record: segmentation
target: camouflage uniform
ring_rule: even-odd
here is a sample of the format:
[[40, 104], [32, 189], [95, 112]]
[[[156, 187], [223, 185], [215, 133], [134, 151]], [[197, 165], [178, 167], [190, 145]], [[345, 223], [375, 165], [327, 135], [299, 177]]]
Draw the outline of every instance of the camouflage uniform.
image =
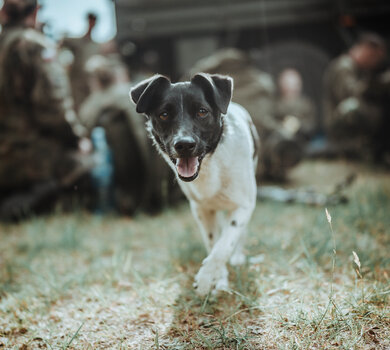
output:
[[145, 129], [145, 121], [136, 111], [129, 98], [130, 84], [122, 83], [112, 85], [104, 90], [93, 92], [80, 107], [80, 120], [90, 132], [97, 125], [104, 127], [106, 131], [107, 141], [112, 151], [114, 165], [115, 199], [119, 211], [126, 214], [131, 214], [139, 208], [152, 212], [158, 210], [172, 198], [167, 198], [173, 181], [171, 172], [152, 145]]
[[99, 53], [100, 49], [100, 45], [88, 37], [82, 37], [80, 38], [65, 38], [61, 45], [61, 55], [63, 56], [67, 54], [65, 52], [70, 53], [72, 62], [69, 67], [69, 77], [71, 85], [71, 89], [76, 111], [78, 111], [81, 104], [89, 94], [90, 90], [88, 84], [88, 75], [85, 68], [87, 60], [92, 56]]
[[275, 118], [275, 86], [271, 76], [253, 67], [250, 62], [243, 53], [235, 49], [222, 50], [211, 56], [200, 61], [191, 69], [190, 74], [192, 75], [198, 72], [205, 72], [213, 74], [223, 74], [231, 76], [234, 80], [234, 85], [233, 100], [246, 108], [250, 114], [257, 129], [260, 137], [260, 148], [259, 165], [257, 171], [257, 177], [280, 180], [284, 179], [289, 169], [293, 166], [298, 163], [302, 156], [302, 151], [299, 145], [288, 133], [283, 130], [283, 126]]
[[17, 27], [5, 27], [0, 37], [0, 190], [3, 200], [7, 194], [11, 195], [19, 191], [30, 191], [35, 185], [47, 182], [60, 180], [67, 176], [77, 164], [70, 152], [77, 150], [79, 138], [75, 131], [82, 133], [83, 129], [78, 126], [76, 116], [72, 108], [72, 100], [69, 95], [69, 90], [65, 73], [55, 59], [55, 46], [40, 33], [34, 30]]
[[369, 72], [360, 70], [356, 65], [350, 56], [346, 54], [338, 58], [331, 63], [325, 74], [324, 83], [324, 120], [327, 133], [331, 143], [338, 153], [354, 156], [369, 156], [373, 146], [373, 137], [377, 134], [382, 122], [382, 111], [378, 96], [375, 96], [376, 89], [371, 88], [375, 82], [375, 78], [374, 74]]
[[297, 139], [303, 142], [310, 140], [315, 134], [317, 125], [316, 121], [315, 108], [311, 100], [304, 96], [298, 96], [294, 98], [278, 98], [276, 105], [276, 111], [275, 116], [278, 121], [284, 124], [285, 128], [289, 129], [289, 125], [285, 125], [293, 118], [296, 125], [290, 127], [292, 133], [295, 134]]

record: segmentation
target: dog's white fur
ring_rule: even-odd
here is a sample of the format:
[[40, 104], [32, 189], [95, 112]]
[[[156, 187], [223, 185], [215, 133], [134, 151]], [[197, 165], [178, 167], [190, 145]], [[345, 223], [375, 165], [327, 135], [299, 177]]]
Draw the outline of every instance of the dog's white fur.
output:
[[[255, 177], [256, 161], [253, 157], [255, 151], [255, 147], [252, 135], [254, 126], [249, 115], [245, 109], [238, 104], [230, 103], [227, 113], [224, 117], [224, 130], [223, 135], [213, 154], [206, 155], [202, 163], [198, 177], [193, 182], [184, 182], [177, 176], [179, 184], [189, 201], [194, 216], [200, 228], [208, 254], [195, 278], [195, 284], [198, 295], [205, 295], [213, 289], [218, 290], [226, 290], [228, 286], [228, 271], [226, 265], [230, 259], [230, 264], [241, 264], [245, 262], [245, 257], [242, 248], [246, 233], [246, 228], [256, 204], [256, 182]], [[160, 152], [176, 174], [176, 169], [165, 152]]]

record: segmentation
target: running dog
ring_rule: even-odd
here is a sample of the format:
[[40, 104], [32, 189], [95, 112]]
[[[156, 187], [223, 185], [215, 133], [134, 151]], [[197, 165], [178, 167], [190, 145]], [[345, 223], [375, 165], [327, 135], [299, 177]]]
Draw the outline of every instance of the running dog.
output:
[[227, 262], [236, 265], [245, 263], [245, 256], [242, 249], [246, 233], [246, 228], [256, 204], [256, 185], [255, 174], [258, 150], [258, 135], [247, 111], [239, 105], [232, 102], [233, 80], [226, 76], [198, 73], [188, 82], [171, 83], [165, 76], [157, 75], [136, 85], [130, 92], [131, 99], [136, 105], [137, 112], [147, 115], [146, 126], [158, 150], [176, 174], [180, 186], [189, 201], [192, 212], [199, 226], [208, 254], [195, 278], [194, 286], [199, 295], [206, 295], [209, 291], [228, 290], [228, 277]]

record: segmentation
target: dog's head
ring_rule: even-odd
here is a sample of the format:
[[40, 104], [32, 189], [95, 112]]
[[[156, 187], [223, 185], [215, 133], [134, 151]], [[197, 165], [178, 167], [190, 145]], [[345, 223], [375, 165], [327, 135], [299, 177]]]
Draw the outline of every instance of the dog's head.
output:
[[233, 82], [230, 77], [200, 73], [194, 76], [189, 82], [171, 83], [168, 78], [158, 75], [141, 82], [130, 91], [130, 95], [136, 106], [137, 113], [147, 114], [150, 132], [161, 150], [167, 154], [174, 165], [180, 179], [188, 182], [197, 178], [200, 170], [202, 159], [208, 154], [214, 151], [221, 137], [223, 129], [223, 119], [222, 114], [226, 114], [232, 95], [232, 88]]

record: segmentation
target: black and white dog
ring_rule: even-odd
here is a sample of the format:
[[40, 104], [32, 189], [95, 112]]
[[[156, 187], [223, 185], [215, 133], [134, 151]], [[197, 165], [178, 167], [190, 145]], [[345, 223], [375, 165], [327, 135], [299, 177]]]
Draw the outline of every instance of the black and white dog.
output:
[[194, 216], [199, 225], [208, 254], [195, 278], [195, 286], [199, 295], [204, 295], [213, 290], [226, 290], [228, 286], [228, 271], [226, 265], [230, 259], [230, 264], [241, 264], [245, 262], [245, 257], [242, 251], [246, 228], [256, 204], [256, 187], [255, 172], [257, 160], [258, 138], [256, 130], [247, 111], [241, 106], [231, 102], [233, 83], [231, 77], [198, 73], [189, 82], [171, 83], [165, 76], [157, 75], [140, 83], [131, 90], [130, 94], [138, 113], [146, 114], [148, 130], [159, 151], [176, 174], [181, 188], [188, 199]]

